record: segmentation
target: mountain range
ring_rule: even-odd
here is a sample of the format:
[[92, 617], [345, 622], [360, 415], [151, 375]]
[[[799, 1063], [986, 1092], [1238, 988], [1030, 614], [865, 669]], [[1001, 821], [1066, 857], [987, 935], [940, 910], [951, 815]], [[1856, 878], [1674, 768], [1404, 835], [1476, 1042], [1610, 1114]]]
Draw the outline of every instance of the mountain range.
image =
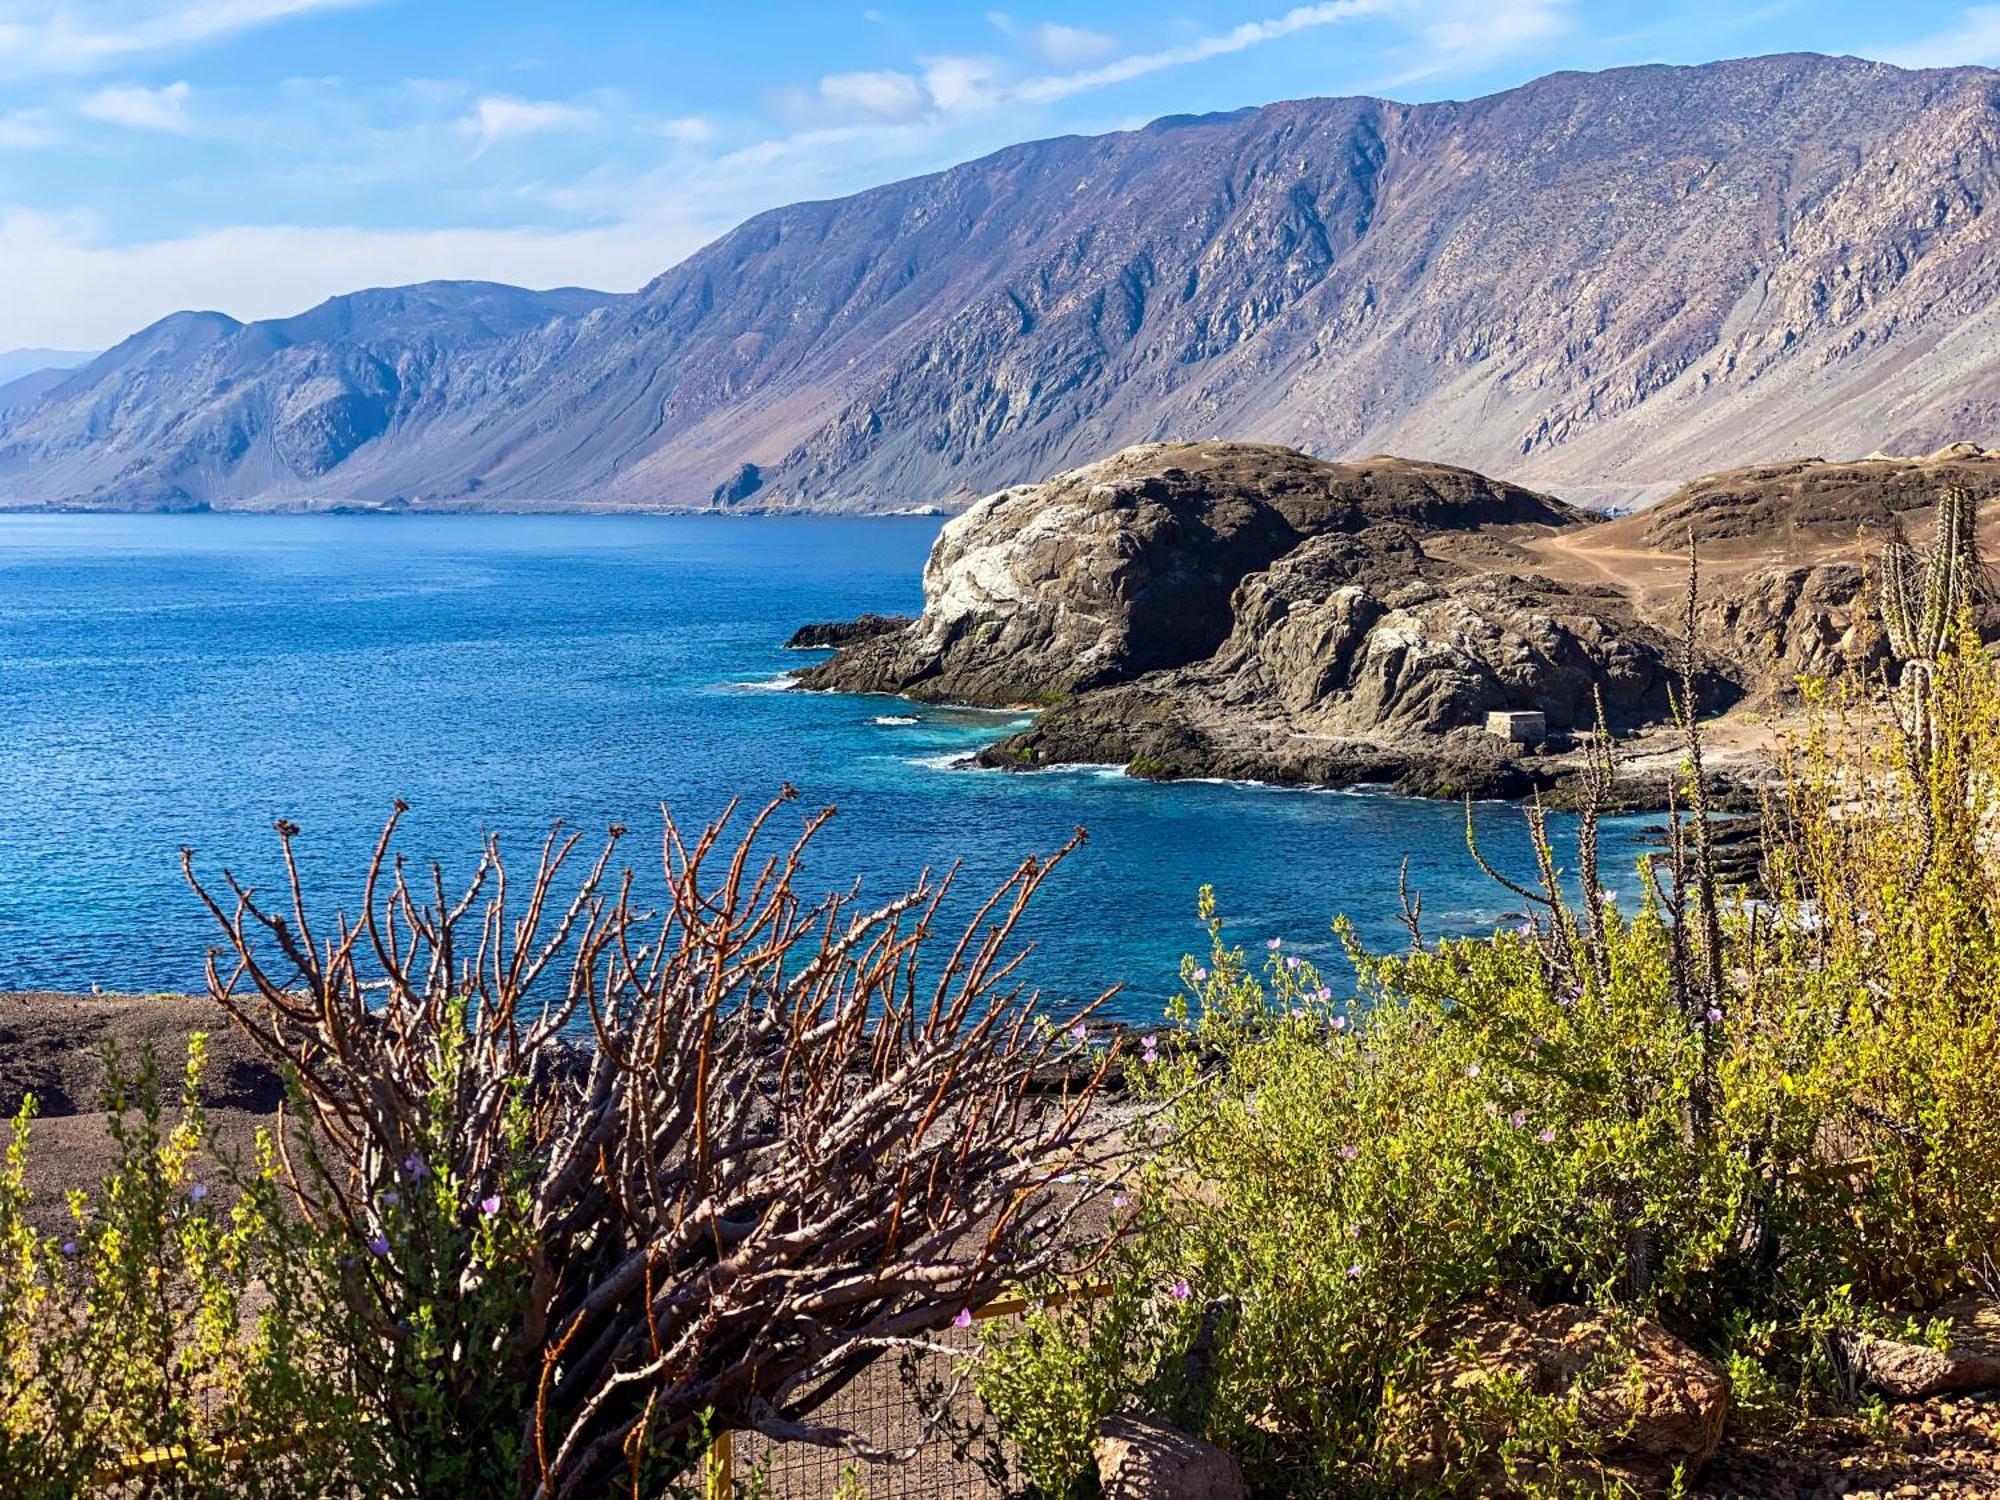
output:
[[174, 314], [0, 411], [0, 504], [105, 508], [270, 508], [339, 504], [427, 508], [724, 507], [880, 510], [962, 500], [1142, 441], [1223, 437], [1286, 443], [1327, 458], [1390, 451], [1468, 466], [1580, 500], [1633, 500], [1708, 469], [1791, 456], [1925, 451], [2000, 425], [2000, 73], [1979, 69], [1909, 71], [1852, 58], [1791, 55], [1551, 76], [1481, 100], [1411, 105], [1370, 98], [1313, 99], [1021, 145], [930, 176], [758, 215], [631, 295], [440, 282], [337, 297], [298, 317], [244, 324], [214, 311]]

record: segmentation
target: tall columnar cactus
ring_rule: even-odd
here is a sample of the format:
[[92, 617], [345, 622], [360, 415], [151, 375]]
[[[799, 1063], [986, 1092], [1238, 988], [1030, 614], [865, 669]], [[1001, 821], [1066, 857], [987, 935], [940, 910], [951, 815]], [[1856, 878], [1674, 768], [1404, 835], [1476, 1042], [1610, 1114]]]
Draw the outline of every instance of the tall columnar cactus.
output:
[[1929, 747], [1933, 728], [1930, 707], [1936, 663], [1949, 646], [1962, 612], [1989, 592], [1976, 529], [1978, 505], [1970, 490], [1955, 486], [1942, 491], [1937, 507], [1935, 541], [1920, 558], [1898, 526], [1882, 554], [1882, 615], [1904, 702], [1906, 727], [1918, 748]]

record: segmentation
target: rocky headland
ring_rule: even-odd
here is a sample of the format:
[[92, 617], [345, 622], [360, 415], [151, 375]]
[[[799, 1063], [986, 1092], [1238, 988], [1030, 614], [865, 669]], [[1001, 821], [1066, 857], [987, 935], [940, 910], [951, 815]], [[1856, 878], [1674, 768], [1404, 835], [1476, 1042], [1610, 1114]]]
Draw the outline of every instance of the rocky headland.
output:
[[[842, 649], [798, 675], [806, 689], [892, 693], [921, 701], [1040, 709], [1032, 726], [981, 751], [984, 764], [1012, 769], [1109, 762], [1155, 778], [1218, 777], [1320, 785], [1386, 783], [1420, 795], [1511, 796], [1562, 788], [1578, 767], [1577, 736], [1604, 722], [1638, 747], [1624, 800], [1657, 803], [1676, 754], [1666, 745], [1682, 650], [1691, 536], [1703, 560], [1695, 623], [1700, 711], [1717, 722], [1718, 790], [1747, 799], [1770, 722], [1796, 704], [1798, 678], [1877, 669], [1887, 656], [1866, 583], [1867, 562], [1892, 523], [1921, 530], [1937, 493], [1949, 484], [2000, 493], [2000, 456], [1963, 444], [1925, 458], [1795, 462], [1710, 476], [1631, 516], [1613, 519], [1463, 468], [1395, 457], [1331, 463], [1271, 444], [1208, 442], [1143, 444], [1041, 482], [990, 494], [945, 527], [925, 568], [923, 614], [903, 626], [873, 619], [847, 637], [821, 626], [810, 640]], [[1544, 731], [1514, 741], [1489, 732], [1490, 713], [1540, 713]]]

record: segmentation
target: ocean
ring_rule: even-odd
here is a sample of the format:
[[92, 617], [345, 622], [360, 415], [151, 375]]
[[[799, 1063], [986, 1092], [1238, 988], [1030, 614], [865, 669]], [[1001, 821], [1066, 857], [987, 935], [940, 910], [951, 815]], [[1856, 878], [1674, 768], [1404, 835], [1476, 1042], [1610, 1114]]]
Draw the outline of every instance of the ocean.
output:
[[[811, 809], [838, 808], [807, 865], [805, 887], [885, 895], [957, 863], [967, 893], [997, 882], [1025, 855], [1052, 851], [1081, 826], [1089, 840], [1050, 882], [1025, 931], [1038, 944], [1027, 973], [1062, 1001], [1122, 986], [1110, 1013], [1151, 1020], [1175, 986], [1182, 953], [1204, 950], [1196, 893], [1211, 883], [1233, 939], [1258, 946], [1270, 935], [1339, 969], [1331, 919], [1346, 913], [1370, 945], [1400, 945], [1396, 879], [1405, 856], [1431, 934], [1476, 932], [1510, 918], [1519, 903], [1475, 869], [1464, 848], [1462, 807], [1363, 789], [1329, 792], [1217, 783], [1148, 784], [1104, 767], [1021, 774], [959, 768], [964, 753], [1026, 720], [1017, 715], [783, 690], [784, 672], [810, 658], [782, 646], [797, 624], [920, 607], [919, 571], [940, 523], [934, 518], [179, 516], [0, 516], [0, 989], [197, 988], [215, 931], [180, 877], [178, 850], [192, 845], [199, 869], [275, 889], [281, 878], [273, 819], [297, 822], [306, 877], [319, 908], [354, 907], [367, 854], [395, 798], [409, 803], [400, 848], [467, 873], [483, 830], [525, 860], [556, 819], [589, 831], [625, 822], [631, 858], [657, 867], [658, 807], [698, 824], [735, 796], [757, 805], [789, 781], [802, 793], [776, 827], [789, 833]], [[1486, 803], [1473, 814], [1495, 863], [1519, 875], [1532, 868], [1519, 808]], [[1640, 818], [1612, 821], [1605, 865], [1631, 904]]]

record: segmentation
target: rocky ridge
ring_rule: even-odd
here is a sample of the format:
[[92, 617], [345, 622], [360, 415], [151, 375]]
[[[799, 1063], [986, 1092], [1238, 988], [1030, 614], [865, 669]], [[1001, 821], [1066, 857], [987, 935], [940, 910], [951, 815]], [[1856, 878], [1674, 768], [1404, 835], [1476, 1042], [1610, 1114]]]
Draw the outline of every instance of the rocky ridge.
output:
[[1412, 105], [1366, 98], [1300, 100], [1105, 135], [1030, 142], [937, 174], [759, 215], [630, 295], [420, 286], [339, 298], [302, 317], [244, 326], [213, 312], [177, 314], [0, 414], [0, 504], [104, 507], [368, 505], [440, 508], [655, 507], [890, 509], [969, 499], [1143, 440], [1227, 433], [1338, 455], [1414, 451], [1580, 498], [1655, 495], [1692, 471], [1776, 456], [1923, 450], [1999, 424], [2000, 74], [1978, 68], [1910, 71], [1852, 58], [1788, 55], [1550, 76], [1481, 100]]

